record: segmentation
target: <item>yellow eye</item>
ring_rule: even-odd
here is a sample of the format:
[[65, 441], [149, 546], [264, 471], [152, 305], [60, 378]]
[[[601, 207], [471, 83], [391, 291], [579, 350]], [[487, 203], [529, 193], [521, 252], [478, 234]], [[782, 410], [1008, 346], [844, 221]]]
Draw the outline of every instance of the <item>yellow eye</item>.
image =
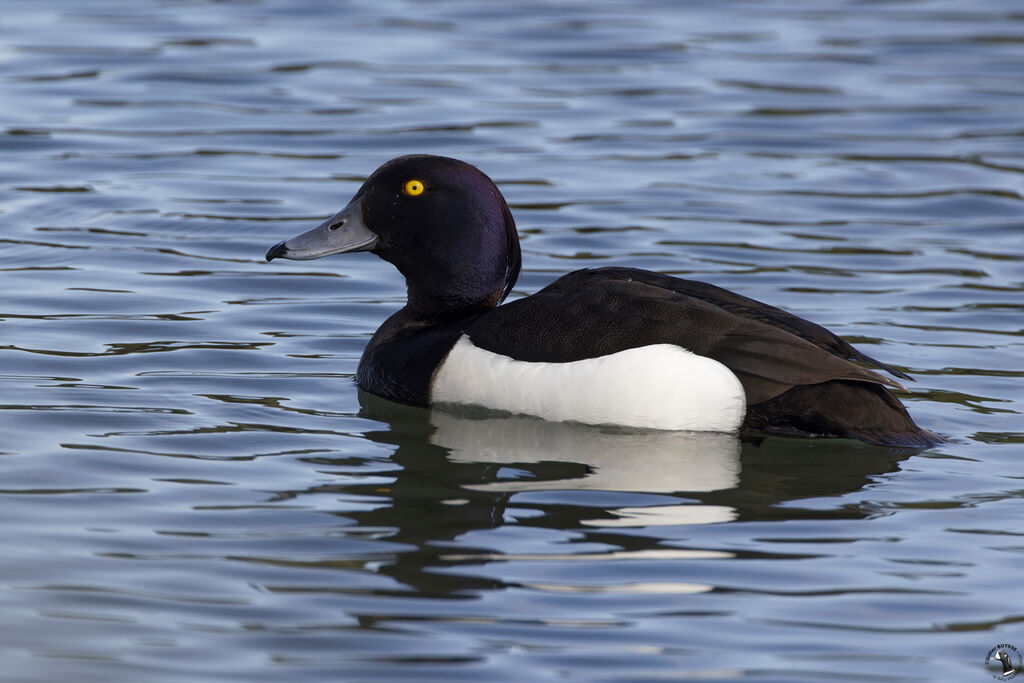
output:
[[423, 193], [425, 188], [423, 182], [419, 180], [414, 179], [406, 182], [403, 188], [404, 193], [411, 196], [417, 196]]

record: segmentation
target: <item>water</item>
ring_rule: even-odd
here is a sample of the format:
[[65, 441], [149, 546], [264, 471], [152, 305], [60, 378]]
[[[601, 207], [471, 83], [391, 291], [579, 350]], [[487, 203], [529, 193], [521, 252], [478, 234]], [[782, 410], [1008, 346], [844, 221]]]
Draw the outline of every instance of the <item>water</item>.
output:
[[[0, 565], [0, 643], [5, 681], [539, 680], [982, 681], [998, 671], [985, 657], [1000, 642], [1024, 651], [1022, 406], [1024, 17], [1016, 0], [887, 2], [319, 2], [7, 1], [0, 24], [0, 206], [3, 297], [0, 309], [0, 506], [5, 550]], [[404, 409], [359, 394], [350, 380], [367, 337], [404, 299], [401, 278], [366, 253], [304, 263], [262, 261], [264, 249], [338, 210], [377, 164], [409, 151], [466, 158], [496, 179], [512, 205], [523, 239], [525, 269], [514, 298], [576, 268], [620, 263], [707, 280], [814, 319], [919, 379], [904, 399], [920, 424], [951, 437], [951, 443], [915, 456], [843, 441], [770, 439], [758, 445], [719, 435], [637, 434], [505, 418]]]

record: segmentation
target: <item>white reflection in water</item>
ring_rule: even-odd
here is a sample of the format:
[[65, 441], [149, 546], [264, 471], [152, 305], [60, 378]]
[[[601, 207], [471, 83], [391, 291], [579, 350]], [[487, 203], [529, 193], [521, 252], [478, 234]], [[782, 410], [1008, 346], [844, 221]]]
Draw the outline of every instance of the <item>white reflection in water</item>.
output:
[[[478, 490], [518, 492], [545, 490], [588, 490], [649, 493], [706, 492], [734, 488], [739, 484], [741, 444], [733, 434], [605, 429], [568, 423], [551, 422], [524, 416], [474, 418], [434, 409], [431, 414], [431, 421], [436, 430], [431, 437], [432, 442], [449, 450], [449, 458], [457, 462], [495, 463], [509, 465], [548, 462], [568, 462], [582, 464], [586, 468], [578, 476], [556, 479], [513, 479], [466, 486]], [[585, 520], [584, 524], [615, 527], [713, 523], [733, 520], [737, 515], [732, 507], [683, 504], [610, 509], [617, 519]]]
[[538, 583], [523, 583], [523, 587], [551, 592], [592, 593], [632, 593], [655, 594], [692, 594], [708, 592], [714, 587], [705, 584], [678, 582], [636, 582], [632, 583], [609, 585], [594, 585], [590, 586]]
[[643, 527], [659, 525], [696, 524], [707, 524], [731, 521], [737, 518], [736, 510], [729, 506], [697, 505], [665, 505], [667, 506], [623, 507], [610, 511], [619, 517], [614, 520], [580, 520], [583, 525], [607, 527]]

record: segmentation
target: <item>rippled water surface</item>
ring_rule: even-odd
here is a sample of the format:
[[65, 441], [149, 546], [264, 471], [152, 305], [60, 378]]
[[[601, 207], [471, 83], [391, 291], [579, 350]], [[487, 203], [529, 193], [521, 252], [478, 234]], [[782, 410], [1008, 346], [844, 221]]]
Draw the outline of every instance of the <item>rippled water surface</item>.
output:
[[[1024, 649], [1024, 449], [1022, 329], [1024, 318], [1024, 11], [1017, 0], [635, 2], [243, 2], [7, 2], [0, 23], [0, 434], [0, 649], [4, 681], [534, 680], [985, 681], [1000, 670], [985, 657], [1000, 642]], [[266, 264], [264, 251], [340, 208], [377, 164], [409, 151], [463, 157], [494, 177], [512, 205], [523, 240], [525, 271], [512, 297], [529, 294], [565, 271], [615, 263], [707, 280], [809, 317], [918, 378], [904, 398], [916, 420], [953, 441], [912, 455], [836, 440], [740, 442], [731, 436], [620, 432], [516, 418], [410, 410], [360, 395], [350, 380], [367, 337], [404, 299], [400, 275], [368, 254]]]

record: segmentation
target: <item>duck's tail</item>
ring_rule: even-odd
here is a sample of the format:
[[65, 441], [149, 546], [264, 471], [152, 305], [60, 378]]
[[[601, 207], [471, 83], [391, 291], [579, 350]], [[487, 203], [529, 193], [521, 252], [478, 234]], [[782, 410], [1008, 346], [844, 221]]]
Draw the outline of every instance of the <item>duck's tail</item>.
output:
[[890, 447], [923, 450], [948, 441], [943, 437], [916, 425], [901, 402], [884, 387], [869, 382], [834, 380], [818, 384], [795, 386], [773, 398], [748, 407], [743, 429], [772, 434], [799, 436], [826, 436], [855, 439], [868, 443]]

